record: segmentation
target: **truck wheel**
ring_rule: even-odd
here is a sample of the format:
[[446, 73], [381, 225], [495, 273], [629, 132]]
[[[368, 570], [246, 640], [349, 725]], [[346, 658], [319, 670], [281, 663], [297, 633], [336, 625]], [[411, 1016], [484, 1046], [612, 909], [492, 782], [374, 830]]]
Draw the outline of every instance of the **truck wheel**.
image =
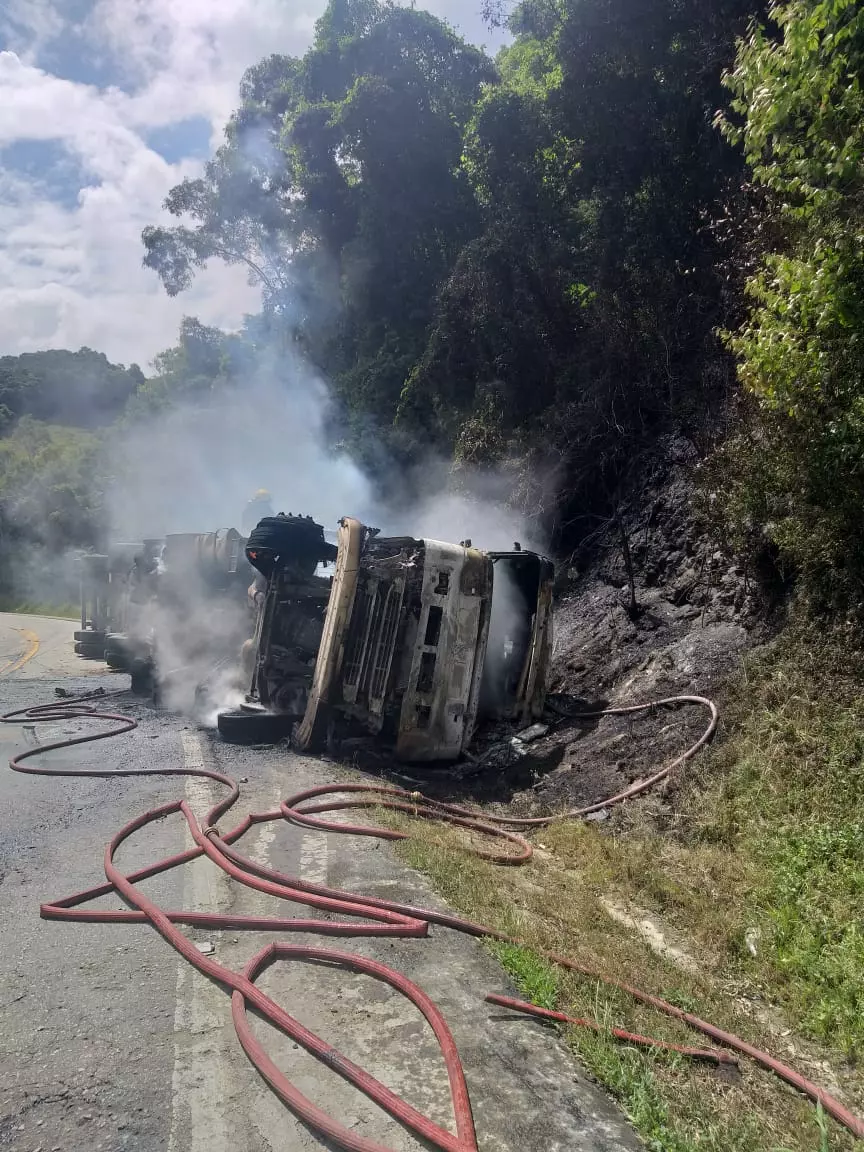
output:
[[98, 643], [94, 644], [90, 643], [76, 642], [74, 645], [74, 653], [86, 659], [98, 660], [102, 660], [104, 656], [104, 649], [102, 643]]
[[106, 635], [105, 646], [105, 661], [111, 669], [126, 671], [130, 670], [132, 658], [127, 639], [123, 634], [110, 633]]
[[220, 734], [225, 742], [240, 745], [265, 744], [274, 744], [289, 736], [293, 722], [291, 717], [277, 713], [255, 712], [240, 710], [229, 710], [218, 714], [217, 725]]
[[133, 694], [141, 696], [151, 696], [153, 689], [153, 675], [151, 665], [146, 661], [138, 659], [133, 661], [130, 668], [131, 676], [131, 690]]
[[76, 643], [80, 643], [86, 645], [96, 645], [103, 646], [107, 634], [103, 631], [95, 630], [79, 630], [74, 632], [73, 638]]

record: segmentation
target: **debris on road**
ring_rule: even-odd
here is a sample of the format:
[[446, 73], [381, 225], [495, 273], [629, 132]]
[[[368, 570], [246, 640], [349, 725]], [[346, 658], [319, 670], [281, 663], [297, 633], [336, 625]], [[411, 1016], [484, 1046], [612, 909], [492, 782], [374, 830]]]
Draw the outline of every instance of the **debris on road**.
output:
[[537, 723], [516, 734], [516, 739], [524, 744], [529, 744], [544, 737], [549, 733], [550, 729], [549, 724]]

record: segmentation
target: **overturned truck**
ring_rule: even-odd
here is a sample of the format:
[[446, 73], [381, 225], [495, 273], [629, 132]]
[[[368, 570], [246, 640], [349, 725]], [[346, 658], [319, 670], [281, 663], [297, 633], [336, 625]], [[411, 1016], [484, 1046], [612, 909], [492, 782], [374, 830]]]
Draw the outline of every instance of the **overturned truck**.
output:
[[172, 695], [176, 702], [184, 697], [183, 686], [193, 692], [199, 682], [226, 664], [236, 664], [236, 651], [252, 629], [245, 592], [254, 573], [244, 557], [245, 539], [233, 528], [214, 532], [175, 534], [128, 544], [114, 544], [107, 556], [87, 555], [81, 558], [82, 631], [76, 634], [75, 651], [86, 658], [105, 659], [111, 668], [131, 672], [133, 690], [159, 698], [171, 680], [181, 686]]
[[258, 575], [250, 593], [258, 607], [255, 636], [245, 647], [246, 705], [220, 714], [217, 722], [224, 739], [248, 744], [291, 735], [296, 748], [309, 751], [360, 736], [375, 737], [404, 761], [453, 761], [466, 753], [480, 717], [528, 722], [542, 713], [551, 653], [553, 564], [532, 551], [491, 552], [434, 540], [383, 536], [352, 518], [341, 521], [336, 545], [327, 541], [322, 527], [305, 517], [266, 517], [249, 536], [245, 555]]

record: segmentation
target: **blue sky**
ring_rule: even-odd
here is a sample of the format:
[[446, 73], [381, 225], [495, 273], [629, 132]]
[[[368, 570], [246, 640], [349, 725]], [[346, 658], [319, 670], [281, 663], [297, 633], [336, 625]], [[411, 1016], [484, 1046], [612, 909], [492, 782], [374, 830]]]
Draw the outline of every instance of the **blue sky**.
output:
[[[53, 347], [94, 347], [118, 362], [148, 364], [156, 353], [173, 343], [183, 314], [197, 315], [203, 322], [232, 328], [257, 304], [257, 294], [239, 269], [212, 265], [188, 293], [169, 300], [155, 275], [142, 268], [141, 229], [164, 218], [162, 202], [169, 189], [185, 176], [195, 176], [218, 143], [226, 120], [235, 106], [239, 81], [245, 68], [272, 52], [303, 54], [326, 0], [4, 0], [0, 10], [0, 355]], [[428, 0], [424, 6], [450, 22], [471, 41], [497, 47], [479, 14], [482, 0]]]

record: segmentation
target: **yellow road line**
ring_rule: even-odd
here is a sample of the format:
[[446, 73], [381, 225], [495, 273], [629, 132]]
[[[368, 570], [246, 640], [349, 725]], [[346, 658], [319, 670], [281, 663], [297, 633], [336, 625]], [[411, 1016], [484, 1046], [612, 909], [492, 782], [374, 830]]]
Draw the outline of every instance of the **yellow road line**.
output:
[[0, 677], [6, 676], [19, 670], [36, 656], [40, 646], [40, 638], [35, 633], [25, 628], [13, 629], [19, 632], [23, 637], [29, 646], [27, 651], [21, 656], [8, 662], [0, 671]]

